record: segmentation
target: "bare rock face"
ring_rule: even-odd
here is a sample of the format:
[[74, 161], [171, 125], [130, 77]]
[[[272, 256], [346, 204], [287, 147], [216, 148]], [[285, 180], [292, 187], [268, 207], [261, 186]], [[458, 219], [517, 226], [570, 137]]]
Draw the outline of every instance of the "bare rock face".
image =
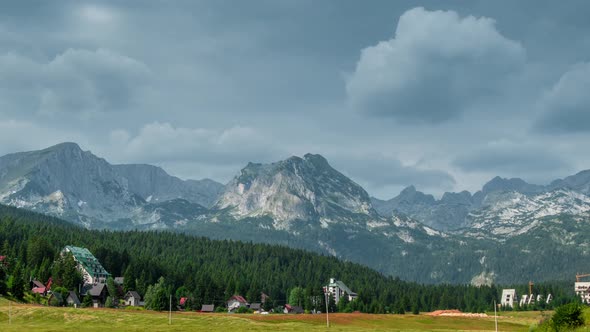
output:
[[150, 204], [151, 196], [156, 198], [156, 203], [180, 198], [196, 203], [210, 203], [215, 201], [222, 185], [217, 186], [206, 183], [207, 190], [201, 190], [200, 182], [187, 182], [169, 175], [159, 168], [147, 165], [114, 166], [88, 151], [83, 151], [76, 143], [63, 143], [43, 150], [17, 153], [0, 157], [0, 203], [24, 208], [53, 215], [91, 227], [102, 227], [122, 221], [133, 224], [153, 223], [153, 213], [148, 215], [144, 207]]
[[363, 188], [331, 167], [324, 157], [318, 155], [306, 154], [303, 158], [297, 157], [292, 157], [286, 160], [266, 165], [250, 163], [227, 185], [225, 191], [215, 206], [219, 209], [230, 209], [232, 214], [238, 218], [268, 215], [278, 222], [287, 222], [295, 220], [312, 221], [318, 221], [323, 218], [333, 220], [350, 219], [351, 215], [359, 214], [374, 217], [378, 216], [372, 207], [369, 196]]

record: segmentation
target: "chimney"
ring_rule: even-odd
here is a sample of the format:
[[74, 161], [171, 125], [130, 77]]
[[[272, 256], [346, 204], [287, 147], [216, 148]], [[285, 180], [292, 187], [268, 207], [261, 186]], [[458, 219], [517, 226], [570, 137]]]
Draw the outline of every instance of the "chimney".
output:
[[335, 283], [335, 278], [330, 278], [330, 284]]

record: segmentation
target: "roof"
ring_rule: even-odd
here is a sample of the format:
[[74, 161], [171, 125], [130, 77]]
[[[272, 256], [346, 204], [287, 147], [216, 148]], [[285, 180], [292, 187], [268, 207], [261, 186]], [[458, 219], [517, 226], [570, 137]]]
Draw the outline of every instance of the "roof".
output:
[[254, 303], [250, 304], [250, 309], [257, 310], [261, 309], [261, 303]]
[[46, 288], [44, 287], [34, 287], [32, 290], [33, 293], [40, 294], [44, 294], [46, 292]]
[[243, 297], [239, 295], [234, 295], [228, 299], [228, 302], [232, 301], [233, 300], [234, 300], [241, 303], [247, 303], [246, 299]]
[[201, 312], [213, 312], [214, 310], [214, 305], [212, 304], [203, 304], [201, 310]]
[[119, 285], [123, 285], [124, 281], [124, 277], [115, 277], [114, 279], [114, 283]]
[[141, 298], [141, 297], [138, 292], [134, 291], [128, 291], [125, 296], [126, 299], [130, 297], [132, 297], [138, 300], [142, 299]]
[[345, 292], [350, 295], [356, 295], [356, 293], [350, 290], [342, 281], [337, 280], [333, 283], [329, 283], [328, 287], [338, 287]]
[[110, 275], [88, 249], [79, 247], [71, 246], [67, 245], [64, 249], [64, 251], [71, 252], [74, 258], [87, 272], [93, 276], [100, 275], [110, 276]]
[[41, 282], [37, 280], [33, 280], [32, 282], [35, 286], [35, 288], [45, 288], [45, 285]]
[[51, 295], [49, 297], [48, 301], [49, 303], [54, 296], [59, 302], [63, 302], [63, 298], [61, 294], [62, 293], [57, 292], [55, 293], [51, 293]]
[[302, 307], [298, 306], [291, 306], [290, 304], [286, 304], [285, 307], [289, 313], [304, 313], [304, 311]]
[[93, 285], [93, 287], [89, 289], [88, 289], [86, 293], [88, 293], [92, 296], [100, 296], [106, 288], [106, 285], [104, 284], [96, 284], [98, 285]]
[[70, 291], [68, 297], [67, 296], [66, 301], [71, 300], [74, 304], [78, 305], [82, 304], [81, 303], [78, 297], [74, 291]]

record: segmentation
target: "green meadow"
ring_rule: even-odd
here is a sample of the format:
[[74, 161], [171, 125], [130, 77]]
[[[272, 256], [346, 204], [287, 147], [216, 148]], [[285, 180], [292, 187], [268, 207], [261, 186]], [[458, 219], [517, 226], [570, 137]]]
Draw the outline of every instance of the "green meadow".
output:
[[[494, 315], [482, 318], [458, 317], [436, 317], [425, 315], [383, 315], [361, 314], [331, 314], [331, 328], [326, 327], [325, 315], [293, 315], [273, 314], [264, 316], [252, 314], [205, 314], [190, 312], [172, 312], [172, 324], [169, 324], [168, 312], [156, 312], [144, 310], [109, 309], [89, 309], [58, 308], [10, 302], [5, 299], [0, 299], [0, 331], [173, 331], [365, 331], [369, 330], [376, 331], [494, 331]], [[527, 331], [547, 313], [533, 312], [505, 312], [498, 317], [498, 331]]]

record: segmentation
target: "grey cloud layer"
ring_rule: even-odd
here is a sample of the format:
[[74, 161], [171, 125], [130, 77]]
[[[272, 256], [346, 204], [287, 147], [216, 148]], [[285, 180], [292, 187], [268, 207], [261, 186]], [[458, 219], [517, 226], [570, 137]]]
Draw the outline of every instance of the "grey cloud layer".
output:
[[584, 132], [590, 132], [590, 63], [582, 63], [576, 65], [563, 75], [560, 79], [544, 97], [540, 100], [540, 106], [544, 113], [542, 117], [536, 122], [535, 129], [541, 133], [545, 132], [553, 134], [560, 134]]
[[463, 189], [476, 190], [493, 176], [531, 176], [543, 180], [590, 167], [590, 158], [581, 153], [590, 137], [588, 105], [590, 45], [587, 33], [590, 23], [582, 13], [590, 11], [590, 3], [572, 0], [571, 8], [558, 4], [521, 1], [502, 5], [487, 1], [425, 1], [423, 5], [390, 1], [261, 1], [245, 2], [195, 1], [177, 2], [63, 1], [31, 3], [24, 1], [9, 3], [0, 12], [0, 151], [7, 152], [36, 148], [62, 141], [74, 141], [113, 162], [146, 162], [163, 166], [172, 173], [186, 178], [212, 177], [224, 182], [249, 161], [268, 162], [307, 152], [324, 154], [337, 168], [386, 198], [396, 195], [399, 187], [412, 184], [438, 192]]
[[[126, 110], [134, 100], [136, 91], [144, 85], [150, 73], [146, 66], [135, 60], [104, 49], [94, 51], [69, 49], [46, 63], [40, 63], [26, 57], [11, 53], [0, 55], [0, 70], [4, 79], [0, 92], [7, 99], [17, 99], [13, 102], [18, 105], [21, 99], [27, 97], [36, 104], [29, 105], [33, 108], [20, 111], [46, 113], [50, 114], [64, 112], [113, 112]], [[19, 88], [20, 94], [15, 96], [10, 93], [15, 87]]]

